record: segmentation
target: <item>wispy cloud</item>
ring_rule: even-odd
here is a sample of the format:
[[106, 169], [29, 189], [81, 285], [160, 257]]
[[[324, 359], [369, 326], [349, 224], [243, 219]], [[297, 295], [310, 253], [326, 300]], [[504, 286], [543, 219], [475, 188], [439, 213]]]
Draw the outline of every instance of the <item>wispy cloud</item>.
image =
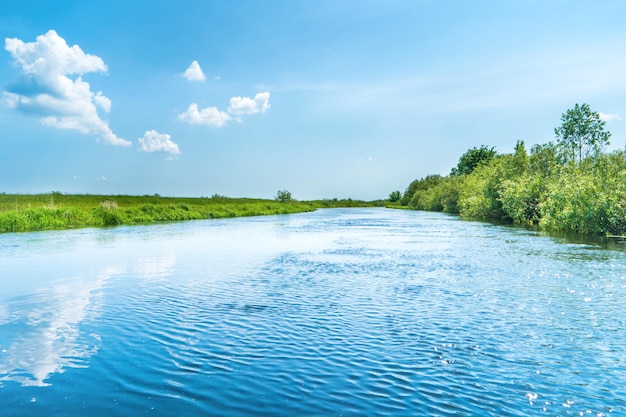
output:
[[231, 120], [242, 121], [240, 116], [266, 112], [270, 106], [269, 102], [270, 96], [270, 92], [259, 92], [254, 98], [237, 96], [230, 99], [228, 108], [226, 112], [220, 110], [214, 106], [199, 109], [197, 103], [192, 103], [187, 110], [178, 116], [179, 120], [192, 124], [202, 124], [217, 127], [221, 127]]
[[198, 62], [194, 60], [186, 70], [183, 75], [188, 81], [194, 81], [203, 82], [207, 79], [201, 68]]
[[10, 83], [3, 96], [9, 106], [26, 115], [37, 117], [43, 124], [61, 129], [75, 130], [85, 134], [97, 135], [103, 143], [118, 146], [130, 146], [131, 142], [123, 139], [114, 134], [106, 121], [99, 116], [97, 108], [109, 113], [112, 101], [99, 91], [94, 94], [88, 83], [82, 80], [81, 75], [93, 72], [107, 72], [107, 67], [100, 57], [84, 53], [78, 45], [69, 46], [53, 29], [45, 34], [38, 36], [35, 42], [26, 43], [16, 38], [5, 38], [5, 47], [21, 70], [20, 75]]
[[139, 150], [145, 152], [163, 152], [175, 155], [179, 154], [180, 152], [178, 145], [171, 140], [171, 136], [168, 134], [161, 134], [154, 130], [150, 130], [145, 132], [144, 136], [142, 138], [138, 138]]
[[600, 112], [599, 111], [599, 115], [600, 119], [606, 122], [608, 122], [618, 120], [622, 120], [622, 117], [617, 114], [607, 114]]

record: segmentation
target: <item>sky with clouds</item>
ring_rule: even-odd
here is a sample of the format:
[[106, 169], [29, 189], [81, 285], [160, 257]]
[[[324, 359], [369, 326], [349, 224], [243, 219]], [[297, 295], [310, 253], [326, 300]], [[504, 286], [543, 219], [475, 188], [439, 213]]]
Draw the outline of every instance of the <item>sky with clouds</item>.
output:
[[392, 190], [404, 190], [411, 180], [430, 174], [447, 174], [467, 149], [484, 144], [509, 153], [519, 139], [530, 145], [551, 141], [562, 114], [576, 103], [587, 103], [607, 121], [613, 149], [624, 148], [626, 137], [626, 45], [626, 1], [510, 1], [350, 0], [131, 1], [109, 0], [48, 2], [27, 0], [3, 4], [0, 21], [0, 192], [52, 192], [192, 196], [273, 197], [278, 189], [289, 189], [296, 199], [338, 198], [385, 199]]

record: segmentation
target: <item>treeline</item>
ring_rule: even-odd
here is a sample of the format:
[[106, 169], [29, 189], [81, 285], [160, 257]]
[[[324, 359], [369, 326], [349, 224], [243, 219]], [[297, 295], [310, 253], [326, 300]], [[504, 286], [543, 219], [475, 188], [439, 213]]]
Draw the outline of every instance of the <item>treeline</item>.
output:
[[534, 145], [528, 152], [523, 141], [518, 141], [513, 153], [501, 154], [486, 146], [472, 148], [460, 157], [458, 164], [448, 176], [432, 175], [413, 181], [402, 195], [392, 193], [390, 199], [400, 197], [397, 203], [412, 209], [448, 212], [471, 218], [501, 220], [524, 224], [538, 224], [541, 229], [589, 234], [603, 234], [622, 235], [626, 233], [626, 152], [621, 150], [608, 153], [603, 151], [609, 143], [610, 133], [604, 130], [604, 121], [585, 104], [577, 105], [562, 115], [562, 125], [555, 129], [556, 142]]

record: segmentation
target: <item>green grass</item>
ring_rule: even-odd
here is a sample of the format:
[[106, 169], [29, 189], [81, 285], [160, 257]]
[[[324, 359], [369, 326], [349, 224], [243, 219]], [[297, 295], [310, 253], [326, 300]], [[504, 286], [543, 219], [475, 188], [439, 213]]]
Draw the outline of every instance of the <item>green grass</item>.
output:
[[232, 198], [217, 196], [210, 198], [187, 198], [154, 196], [100, 195], [68, 195], [60, 193], [30, 195], [26, 194], [0, 194], [0, 233], [90, 227], [101, 227], [205, 219], [284, 214], [312, 211], [318, 208], [329, 207], [358, 207], [384, 205], [376, 202], [369, 203], [351, 199], [341, 200], [322, 200], [307, 202], [279, 202], [272, 200], [240, 198]]

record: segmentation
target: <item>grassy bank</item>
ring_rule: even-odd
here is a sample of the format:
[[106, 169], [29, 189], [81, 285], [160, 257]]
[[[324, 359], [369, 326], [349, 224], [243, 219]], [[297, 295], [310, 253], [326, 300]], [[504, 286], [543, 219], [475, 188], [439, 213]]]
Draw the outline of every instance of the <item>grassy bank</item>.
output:
[[326, 207], [357, 207], [372, 206], [377, 204], [350, 199], [342, 200], [321, 200], [306, 202], [293, 201], [285, 202], [260, 199], [232, 198], [217, 196], [209, 198], [187, 198], [154, 196], [68, 195], [60, 193], [30, 195], [24, 194], [0, 194], [0, 233], [26, 231], [141, 224], [175, 221], [299, 213]]
[[309, 203], [295, 202], [282, 203], [270, 200], [252, 199], [238, 199], [222, 197], [206, 198], [178, 198], [154, 196], [65, 195], [58, 193], [33, 195], [0, 195], [0, 232], [15, 232], [20, 231], [112, 226], [119, 225], [145, 224], [159, 222], [265, 215], [282, 214], [311, 211], [316, 208]]
[[606, 151], [611, 133], [604, 130], [605, 122], [599, 113], [593, 112], [587, 104], [576, 105], [561, 116], [562, 124], [554, 130], [556, 141], [534, 145], [528, 154], [523, 141], [518, 141], [513, 153], [500, 154], [492, 147], [474, 147], [463, 154], [448, 176], [432, 175], [411, 182], [403, 196], [395, 192], [399, 205], [414, 209], [448, 212], [471, 218], [504, 221], [537, 226], [544, 230], [585, 235], [626, 236], [626, 150]]
[[452, 173], [446, 177], [431, 175], [412, 182], [399, 203], [403, 207], [420, 210], [441, 211], [470, 218], [502, 221], [528, 225], [537, 225], [541, 230], [588, 235], [626, 235], [626, 151], [620, 150], [587, 158], [580, 162], [563, 161], [559, 158], [558, 149], [554, 144], [534, 145], [529, 155], [525, 149], [523, 142], [519, 142], [514, 153], [495, 154], [488, 160], [481, 161], [465, 173], [459, 175]]

